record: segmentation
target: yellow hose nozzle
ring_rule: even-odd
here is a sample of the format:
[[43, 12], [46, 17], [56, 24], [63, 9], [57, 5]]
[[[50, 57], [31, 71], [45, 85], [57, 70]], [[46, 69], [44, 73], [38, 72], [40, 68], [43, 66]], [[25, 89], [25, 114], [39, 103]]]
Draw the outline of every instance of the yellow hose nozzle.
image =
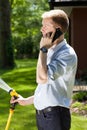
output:
[[14, 95], [14, 97], [18, 97], [18, 93], [14, 90], [12, 90], [11, 89], [10, 94], [13, 98]]
[[[12, 97], [14, 97], [14, 99], [17, 99], [19, 97], [18, 93], [14, 90], [10, 90], [9, 92]], [[14, 110], [17, 103], [16, 101], [16, 103], [12, 103], [10, 106], [10, 109]]]

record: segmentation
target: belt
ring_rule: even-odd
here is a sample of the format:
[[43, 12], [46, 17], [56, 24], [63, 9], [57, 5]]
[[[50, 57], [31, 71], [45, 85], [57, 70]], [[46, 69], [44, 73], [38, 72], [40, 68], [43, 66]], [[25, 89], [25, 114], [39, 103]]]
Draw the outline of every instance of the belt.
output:
[[62, 110], [62, 107], [64, 109], [68, 109], [60, 106], [55, 106], [53, 107], [48, 107], [44, 109], [40, 110], [36, 110], [36, 113], [39, 115], [43, 113], [52, 112], [50, 111], [57, 110]]

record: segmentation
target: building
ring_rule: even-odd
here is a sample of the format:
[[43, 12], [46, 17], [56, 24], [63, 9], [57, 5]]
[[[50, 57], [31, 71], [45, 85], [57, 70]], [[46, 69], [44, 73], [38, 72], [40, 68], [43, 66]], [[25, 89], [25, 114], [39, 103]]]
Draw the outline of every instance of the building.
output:
[[87, 62], [86, 57], [87, 51], [86, 53], [87, 49], [87, 1], [85, 0], [49, 0], [50, 9], [58, 9], [56, 8], [62, 9], [68, 14], [70, 22], [69, 31], [69, 41], [70, 45], [74, 48], [78, 56], [78, 65], [77, 76], [78, 78], [82, 76], [82, 75], [86, 73], [87, 75]]

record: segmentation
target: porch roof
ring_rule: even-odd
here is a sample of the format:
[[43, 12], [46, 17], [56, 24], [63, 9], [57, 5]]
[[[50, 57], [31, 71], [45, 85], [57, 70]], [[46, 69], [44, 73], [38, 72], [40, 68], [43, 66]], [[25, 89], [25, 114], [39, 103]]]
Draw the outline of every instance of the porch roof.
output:
[[54, 9], [56, 7], [62, 7], [60, 6], [64, 7], [68, 6], [66, 7], [71, 6], [75, 6], [73, 7], [81, 6], [79, 7], [87, 6], [87, 0], [48, 0], [49, 4], [51, 9]]

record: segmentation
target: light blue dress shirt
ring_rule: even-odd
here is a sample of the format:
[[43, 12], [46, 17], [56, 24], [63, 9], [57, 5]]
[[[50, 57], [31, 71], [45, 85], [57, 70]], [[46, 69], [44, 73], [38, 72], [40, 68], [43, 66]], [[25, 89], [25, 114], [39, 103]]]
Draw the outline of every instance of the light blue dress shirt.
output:
[[47, 83], [43, 84], [38, 84], [38, 85], [35, 91], [34, 98], [34, 105], [37, 110], [41, 110], [50, 106], [60, 106], [64, 107], [69, 108], [72, 96], [72, 92], [74, 84], [75, 78], [77, 67], [77, 56], [74, 50], [71, 46], [67, 44], [66, 40], [65, 39], [55, 47], [48, 50], [47, 59], [48, 75], [48, 79]]

